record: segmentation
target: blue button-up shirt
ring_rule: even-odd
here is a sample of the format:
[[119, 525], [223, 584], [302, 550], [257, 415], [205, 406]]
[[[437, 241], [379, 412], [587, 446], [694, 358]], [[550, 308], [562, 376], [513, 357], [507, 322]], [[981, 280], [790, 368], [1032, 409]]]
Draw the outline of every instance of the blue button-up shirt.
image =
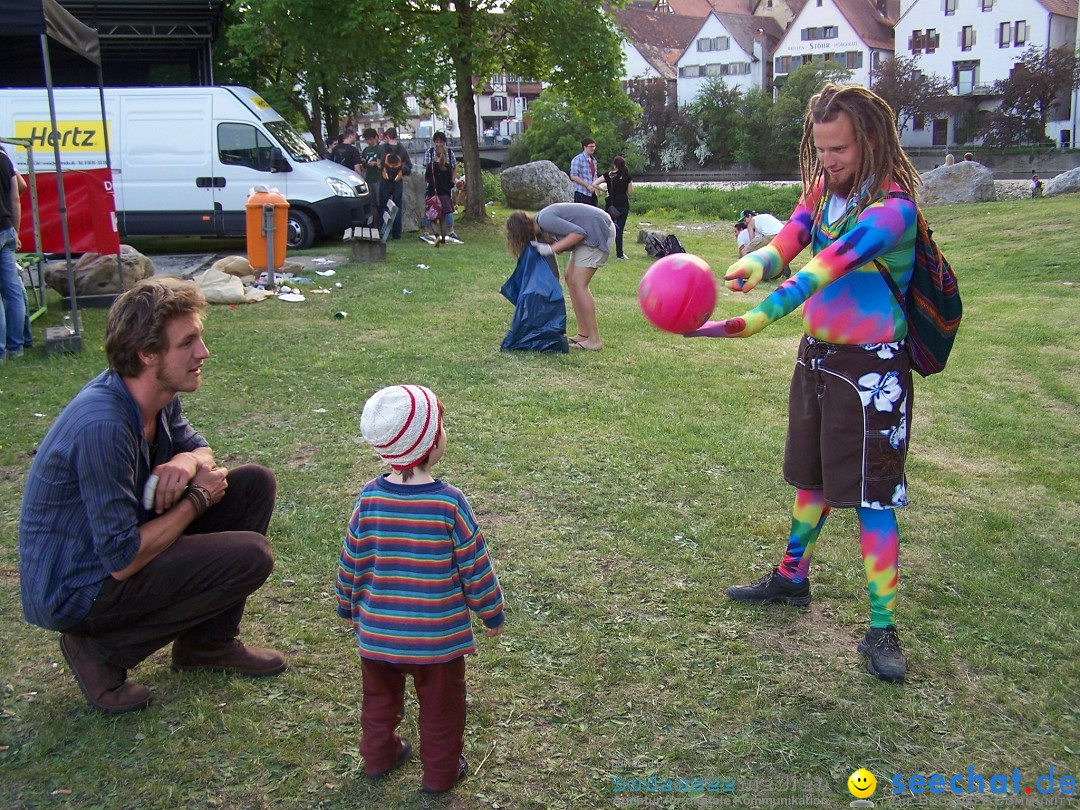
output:
[[145, 439], [139, 408], [119, 376], [107, 370], [88, 383], [63, 410], [42, 441], [29, 471], [20, 518], [19, 543], [21, 588], [24, 613], [28, 622], [50, 629], [63, 630], [84, 619], [107, 577], [131, 564], [140, 546], [139, 526], [158, 515], [143, 508], [140, 496], [152, 469], [177, 454], [209, 445], [182, 416], [179, 396], [159, 412], [154, 453]]

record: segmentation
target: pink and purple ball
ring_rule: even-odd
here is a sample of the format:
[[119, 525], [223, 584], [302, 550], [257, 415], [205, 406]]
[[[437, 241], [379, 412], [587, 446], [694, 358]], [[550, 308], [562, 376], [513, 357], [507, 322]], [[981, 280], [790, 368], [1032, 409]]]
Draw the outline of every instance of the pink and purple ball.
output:
[[695, 330], [708, 320], [712, 313], [717, 299], [717, 288], [711, 269], [703, 259], [688, 253], [676, 253], [658, 259], [646, 272], [639, 285], [638, 297], [643, 314], [654, 325], [660, 329], [677, 334], [683, 334]]

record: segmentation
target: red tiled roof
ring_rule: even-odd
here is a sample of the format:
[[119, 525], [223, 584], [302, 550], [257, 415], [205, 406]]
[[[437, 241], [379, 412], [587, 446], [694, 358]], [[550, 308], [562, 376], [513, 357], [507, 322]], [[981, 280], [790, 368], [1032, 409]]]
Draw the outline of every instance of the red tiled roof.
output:
[[1078, 17], [1078, 4], [1077, 0], [1038, 0], [1051, 14], [1055, 14], [1073, 18]]
[[751, 14], [758, 0], [668, 0], [670, 8], [678, 15], [704, 17], [713, 11], [724, 13], [746, 15]]
[[[895, 46], [893, 28], [900, 15], [900, 0], [882, 0], [886, 13], [884, 17], [878, 10], [879, 0], [833, 0], [834, 4], [852, 26], [861, 39], [871, 48], [893, 51]], [[1066, 0], [1073, 3], [1077, 0]]]
[[625, 7], [615, 12], [616, 21], [636, 46], [647, 45], [660, 50], [677, 50], [681, 53], [688, 46], [703, 23], [706, 15], [697, 17], [665, 12], [654, 12], [632, 7]]
[[716, 16], [741, 48], [749, 54], [753, 54], [754, 34], [760, 30], [764, 36], [763, 49], [766, 59], [772, 53], [783, 34], [783, 30], [777, 21], [771, 17], [755, 16], [744, 14], [732, 14], [717, 12]]

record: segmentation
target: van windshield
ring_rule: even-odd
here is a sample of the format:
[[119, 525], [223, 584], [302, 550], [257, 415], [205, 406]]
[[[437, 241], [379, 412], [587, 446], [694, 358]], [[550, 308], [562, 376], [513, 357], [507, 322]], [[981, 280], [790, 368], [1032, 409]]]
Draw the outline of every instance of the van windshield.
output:
[[314, 162], [320, 160], [319, 156], [286, 121], [274, 121], [265, 123], [266, 127], [274, 136], [292, 159], [297, 162]]

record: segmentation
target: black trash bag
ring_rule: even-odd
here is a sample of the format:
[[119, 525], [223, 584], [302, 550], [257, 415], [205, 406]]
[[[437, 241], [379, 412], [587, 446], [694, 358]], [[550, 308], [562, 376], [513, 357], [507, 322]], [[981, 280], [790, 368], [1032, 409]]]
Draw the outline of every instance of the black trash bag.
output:
[[520, 350], [569, 352], [569, 347], [566, 335], [566, 312], [563, 291], [558, 279], [558, 272], [554, 257], [543, 257], [532, 245], [528, 245], [520, 256], [514, 272], [501, 288], [501, 293], [516, 307], [510, 328], [501, 346], [501, 350]]

